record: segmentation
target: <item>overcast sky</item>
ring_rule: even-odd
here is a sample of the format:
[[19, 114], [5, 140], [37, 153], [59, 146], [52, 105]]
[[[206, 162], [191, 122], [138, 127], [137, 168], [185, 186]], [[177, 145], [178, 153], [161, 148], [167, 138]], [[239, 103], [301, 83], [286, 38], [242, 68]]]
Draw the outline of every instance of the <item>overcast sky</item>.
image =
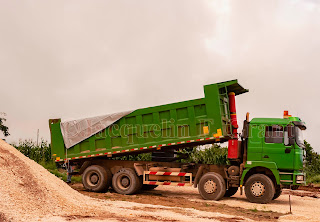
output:
[[250, 92], [237, 97], [238, 120], [242, 123], [246, 112], [250, 112], [251, 117], [282, 117], [284, 110], [288, 110], [292, 115], [301, 117], [307, 124], [306, 138], [316, 150], [320, 151], [319, 131], [320, 127], [319, 111], [320, 107], [318, 91], [319, 87], [320, 41], [320, 1], [305, 0], [277, 1], [243, 1], [185, 1], [116, 0], [90, 1], [16, 1], [0, 0], [0, 91], [1, 97], [0, 112], [5, 112], [11, 136], [6, 139], [10, 142], [16, 142], [20, 139], [36, 138], [38, 128], [42, 138], [49, 140], [48, 118], [75, 119], [164, 104], [203, 97], [203, 85], [235, 79]]

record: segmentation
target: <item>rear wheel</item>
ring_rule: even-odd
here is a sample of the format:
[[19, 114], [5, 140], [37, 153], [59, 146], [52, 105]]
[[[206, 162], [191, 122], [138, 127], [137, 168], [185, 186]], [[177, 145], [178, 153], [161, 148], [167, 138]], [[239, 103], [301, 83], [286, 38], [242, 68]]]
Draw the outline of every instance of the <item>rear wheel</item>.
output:
[[234, 193], [235, 195], [238, 190], [238, 187], [229, 187], [226, 191], [225, 195], [223, 196], [227, 197], [230, 197], [234, 195]]
[[82, 181], [84, 188], [90, 191], [97, 192], [102, 192], [107, 190], [111, 184], [112, 176], [111, 172], [107, 169], [101, 166], [97, 165], [92, 165], [92, 166], [87, 167], [82, 176]]
[[136, 193], [142, 186], [141, 180], [136, 174], [134, 170], [129, 168], [123, 168], [115, 174], [113, 175], [112, 182], [113, 189], [118, 193], [128, 195]]
[[281, 189], [280, 185], [277, 185], [275, 189], [275, 193], [273, 199], [277, 199], [281, 194], [282, 193], [282, 189]]
[[216, 173], [210, 172], [205, 174], [201, 177], [201, 178], [198, 185], [198, 189], [200, 194], [204, 199], [211, 200], [219, 200], [225, 195], [226, 189], [225, 181], [221, 175]]
[[250, 176], [246, 182], [245, 185], [245, 193], [247, 198], [250, 202], [257, 203], [269, 203], [273, 198], [275, 194], [275, 188], [273, 183], [271, 179], [267, 176], [263, 174], [255, 174], [251, 176]]

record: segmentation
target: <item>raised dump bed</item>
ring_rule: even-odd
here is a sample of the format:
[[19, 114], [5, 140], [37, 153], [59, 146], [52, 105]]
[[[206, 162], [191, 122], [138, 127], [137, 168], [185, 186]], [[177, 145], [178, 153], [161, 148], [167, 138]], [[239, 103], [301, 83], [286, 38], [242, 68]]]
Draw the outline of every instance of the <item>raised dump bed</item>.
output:
[[165, 150], [166, 147], [175, 148], [218, 142], [223, 142], [229, 140], [232, 134], [229, 106], [228, 93], [233, 92], [237, 95], [244, 93], [248, 91], [238, 84], [238, 80], [233, 80], [204, 86], [204, 98], [197, 99], [152, 107], [138, 109], [123, 117], [99, 132], [66, 149], [60, 125], [62, 119], [50, 119], [49, 122], [51, 132], [52, 152], [56, 161], [59, 162], [67, 158], [71, 160], [104, 156], [109, 157], [144, 152], [150, 152], [159, 149]]

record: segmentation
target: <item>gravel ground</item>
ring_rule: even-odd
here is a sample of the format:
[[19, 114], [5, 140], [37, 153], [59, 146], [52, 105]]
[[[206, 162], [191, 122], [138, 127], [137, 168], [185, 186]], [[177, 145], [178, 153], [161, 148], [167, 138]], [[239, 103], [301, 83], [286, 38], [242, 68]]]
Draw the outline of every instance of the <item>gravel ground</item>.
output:
[[[240, 196], [240, 192], [236, 193], [233, 197], [223, 199], [217, 202], [213, 201], [202, 200], [198, 193], [197, 189], [186, 187], [181, 190], [177, 190], [180, 188], [174, 187], [166, 187], [165, 186], [156, 188], [161, 192], [166, 193], [165, 195], [183, 197], [191, 201], [200, 202], [204, 202], [208, 203], [215, 202], [220, 204], [224, 204], [228, 206], [235, 207], [239, 207], [250, 210], [254, 211], [278, 212], [286, 215], [280, 216], [279, 221], [320, 221], [320, 193], [315, 192], [311, 192], [299, 190], [295, 191], [288, 190], [284, 190], [283, 194], [277, 199], [268, 204], [257, 204], [248, 202], [245, 195]], [[290, 214], [289, 197], [289, 192], [291, 199], [292, 214]]]

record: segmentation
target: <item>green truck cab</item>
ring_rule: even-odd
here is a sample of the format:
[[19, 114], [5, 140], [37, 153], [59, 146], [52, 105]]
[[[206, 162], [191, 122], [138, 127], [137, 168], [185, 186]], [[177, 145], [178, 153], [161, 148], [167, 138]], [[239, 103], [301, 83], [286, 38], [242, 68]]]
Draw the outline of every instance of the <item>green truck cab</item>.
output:
[[[254, 118], [249, 122], [245, 120], [242, 135], [242, 139], [246, 147], [246, 155], [243, 166], [243, 172], [241, 176], [240, 186], [245, 185], [249, 177], [258, 173], [262, 173], [266, 175], [272, 180], [275, 187], [275, 195], [280, 195], [281, 191], [281, 187], [294, 188], [301, 185], [305, 185], [306, 181], [305, 173], [303, 173], [304, 141], [302, 131], [306, 129], [305, 123], [300, 118], [288, 116], [286, 110], [285, 113], [284, 118]], [[255, 190], [261, 192], [261, 190], [257, 189]], [[249, 186], [254, 188], [254, 185]], [[246, 186], [249, 187], [248, 183]]]

